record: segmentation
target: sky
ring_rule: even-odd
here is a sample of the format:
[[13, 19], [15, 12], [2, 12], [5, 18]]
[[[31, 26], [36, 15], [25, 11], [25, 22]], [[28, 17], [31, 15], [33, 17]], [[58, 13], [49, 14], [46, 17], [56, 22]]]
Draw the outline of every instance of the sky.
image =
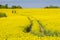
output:
[[24, 8], [39, 8], [51, 5], [58, 6], [60, 7], [60, 0], [0, 0], [0, 4], [4, 4], [2, 5], [7, 4], [9, 5], [7, 6], [17, 5], [15, 6], [19, 5], [23, 7]]

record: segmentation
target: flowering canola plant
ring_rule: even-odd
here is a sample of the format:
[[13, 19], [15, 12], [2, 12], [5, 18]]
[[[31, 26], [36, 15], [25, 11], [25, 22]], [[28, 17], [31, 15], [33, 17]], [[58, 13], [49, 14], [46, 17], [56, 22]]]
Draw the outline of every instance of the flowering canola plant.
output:
[[[0, 9], [0, 16], [1, 14], [0, 19], [0, 40], [60, 40], [60, 9]], [[4, 16], [3, 13], [5, 13]], [[7, 15], [5, 16], [4, 17], [5, 14]]]

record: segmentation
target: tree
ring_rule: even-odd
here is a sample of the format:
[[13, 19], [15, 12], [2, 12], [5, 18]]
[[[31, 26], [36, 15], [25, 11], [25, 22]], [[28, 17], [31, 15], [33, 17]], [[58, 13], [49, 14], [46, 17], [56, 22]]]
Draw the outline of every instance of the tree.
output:
[[13, 8], [13, 9], [17, 7], [13, 5], [11, 8]]
[[17, 8], [22, 8], [22, 7], [18, 5]]
[[50, 5], [50, 6], [43, 7], [46, 8], [60, 8], [60, 7], [56, 6], [54, 6]]
[[11, 8], [15, 9], [16, 8], [23, 8], [20, 6], [14, 6], [14, 4]]
[[2, 7], [1, 3], [0, 5], [0, 9]]
[[8, 4], [5, 4], [5, 8], [8, 8]]

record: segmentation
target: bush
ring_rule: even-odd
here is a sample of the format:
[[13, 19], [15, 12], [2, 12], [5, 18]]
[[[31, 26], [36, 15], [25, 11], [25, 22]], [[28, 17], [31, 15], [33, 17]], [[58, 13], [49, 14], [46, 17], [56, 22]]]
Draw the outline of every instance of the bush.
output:
[[7, 17], [5, 13], [0, 13], [0, 17]]

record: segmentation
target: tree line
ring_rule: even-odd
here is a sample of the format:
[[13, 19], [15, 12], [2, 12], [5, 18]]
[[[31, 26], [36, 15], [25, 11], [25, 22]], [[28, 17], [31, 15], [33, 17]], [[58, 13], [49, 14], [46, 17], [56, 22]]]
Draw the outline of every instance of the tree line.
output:
[[60, 8], [59, 6], [55, 6], [52, 5], [44, 7], [45, 8]]
[[13, 5], [10, 7], [9, 8], [8, 4], [2, 5], [0, 3], [0, 9], [4, 8], [2, 9], [6, 8], [7, 9], [11, 8], [12, 9], [18, 8], [22, 9], [22, 7], [21, 6], [17, 6]]
[[[8, 5], [9, 4], [1, 5], [0, 3], [0, 9], [3, 9], [1, 8], [5, 9], [4, 8], [9, 9], [9, 8], [12, 9], [18, 8], [22, 9], [22, 8], [19, 4], [19, 6], [12, 5], [10, 8]], [[60, 8], [60, 7], [56, 6], [49, 5], [51, 6], [42, 7], [45, 8]]]

